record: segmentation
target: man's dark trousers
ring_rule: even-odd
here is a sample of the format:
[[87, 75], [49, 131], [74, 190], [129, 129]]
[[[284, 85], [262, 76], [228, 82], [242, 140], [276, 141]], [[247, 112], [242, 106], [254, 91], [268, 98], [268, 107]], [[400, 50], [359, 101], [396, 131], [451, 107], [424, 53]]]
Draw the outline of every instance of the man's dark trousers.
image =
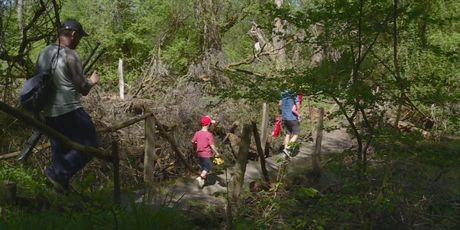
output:
[[[73, 141], [83, 145], [97, 147], [97, 140], [95, 127], [90, 117], [82, 107], [74, 111], [55, 117], [47, 117], [46, 120], [47, 125], [64, 135]], [[68, 186], [71, 177], [84, 167], [90, 160], [91, 156], [85, 153], [80, 152], [63, 145], [62, 143], [52, 138], [51, 143], [52, 162], [51, 166], [47, 168], [47, 173], [64, 186]]]

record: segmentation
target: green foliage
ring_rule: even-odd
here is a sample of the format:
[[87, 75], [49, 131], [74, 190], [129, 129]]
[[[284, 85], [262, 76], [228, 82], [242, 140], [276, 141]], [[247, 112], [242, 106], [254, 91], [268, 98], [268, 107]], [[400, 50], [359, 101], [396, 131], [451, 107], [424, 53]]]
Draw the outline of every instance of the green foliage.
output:
[[171, 64], [174, 70], [183, 72], [190, 63], [192, 57], [197, 57], [199, 48], [197, 43], [195, 43], [197, 38], [192, 36], [193, 37], [179, 37], [169, 42], [170, 43], [166, 48], [162, 55], [162, 57], [166, 62]]
[[[409, 162], [402, 162], [398, 164], [393, 164], [369, 170], [365, 178], [353, 178], [354, 169], [347, 169], [341, 164], [337, 166], [336, 172], [326, 170], [328, 179], [336, 178], [336, 185], [328, 190], [323, 191], [319, 196], [309, 198], [300, 195], [296, 196], [294, 208], [286, 208], [287, 223], [294, 228], [304, 228], [308, 226], [309, 229], [323, 228], [327, 229], [370, 228], [378, 228], [382, 226], [404, 228], [423, 223], [433, 229], [455, 229], [456, 223], [452, 205], [447, 199], [452, 199], [453, 189], [449, 181], [456, 179], [451, 176], [444, 176], [442, 180], [430, 183], [433, 173], [439, 169], [418, 165], [413, 165]], [[297, 190], [296, 194], [303, 194], [304, 188]], [[432, 212], [432, 207], [437, 207], [436, 211]]]
[[172, 66], [174, 72], [184, 72], [191, 59], [197, 56], [199, 49], [199, 33], [189, 33], [196, 30], [192, 17], [193, 13], [192, 1], [161, 1], [157, 0], [141, 1], [137, 0], [123, 1], [114, 1], [100, 0], [92, 1], [87, 0], [83, 1], [66, 1], [63, 5], [62, 18], [74, 17], [79, 19], [90, 34], [87, 45], [80, 47], [82, 56], [89, 52], [91, 45], [97, 40], [101, 41], [107, 52], [96, 67], [102, 74], [103, 88], [112, 89], [118, 84], [117, 65], [119, 57], [124, 60], [125, 79], [129, 86], [140, 77], [152, 56], [159, 56]]
[[[40, 194], [44, 194], [46, 191], [45, 181], [41, 173], [34, 169], [30, 169], [21, 167], [16, 167], [10, 166], [6, 164], [0, 165], [0, 181], [9, 181], [14, 182], [22, 189], [18, 190], [18, 196], [28, 196]], [[36, 178], [43, 178], [39, 180]]]
[[239, 228], [257, 229], [266, 228], [275, 224], [281, 229], [379, 229], [383, 226], [388, 229], [395, 228], [399, 229], [416, 228], [423, 225], [426, 229], [455, 229], [459, 226], [458, 215], [455, 202], [460, 195], [458, 151], [460, 147], [457, 141], [452, 142], [436, 143], [425, 141], [418, 135], [404, 135], [400, 137], [388, 131], [379, 135], [386, 138], [377, 140], [381, 144], [385, 143], [385, 148], [378, 146], [374, 155], [364, 174], [358, 173], [358, 167], [350, 161], [354, 153], [350, 151], [334, 155], [327, 156], [327, 164], [322, 168], [319, 180], [310, 180], [307, 173], [297, 172], [289, 178], [292, 183], [283, 183], [282, 190], [277, 189], [276, 195], [270, 192], [253, 193], [246, 201], [249, 209], [245, 209], [242, 213], [242, 218], [237, 220]]
[[309, 188], [303, 187], [304, 188], [300, 188], [297, 192], [296, 195], [298, 198], [299, 199], [306, 199], [313, 198], [317, 195], [319, 191], [313, 188]]
[[459, 141], [446, 141], [436, 142], [424, 140], [421, 134], [417, 132], [409, 133], [400, 133], [392, 129], [385, 129], [380, 132], [379, 138], [376, 140], [380, 155], [398, 159], [411, 159], [427, 165], [446, 168], [454, 168], [460, 165], [460, 143]]
[[[279, 17], [287, 21], [287, 59], [293, 59], [295, 47], [302, 53], [301, 61], [288, 60], [288, 66], [280, 72], [267, 55], [250, 64], [242, 64], [224, 73], [225, 84], [208, 86], [219, 96], [224, 98], [247, 99], [252, 106], [262, 101], [276, 103], [281, 89], [290, 88], [327, 104], [335, 103], [339, 105], [339, 113], [351, 117], [348, 121], [356, 127], [355, 136], [371, 135], [377, 153], [372, 160], [383, 161], [388, 164], [370, 165], [366, 174], [358, 174], [350, 161], [353, 157], [347, 153], [329, 165], [323, 175], [328, 184], [302, 184], [283, 190], [274, 197], [274, 191], [260, 193], [248, 198], [249, 206], [238, 219], [237, 229], [274, 227], [281, 223], [281, 228], [315, 229], [360, 228], [367, 229], [390, 225], [396, 228], [414, 228], [418, 223], [433, 229], [453, 228], [454, 211], [449, 201], [459, 194], [458, 173], [460, 143], [456, 142], [433, 143], [423, 140], [420, 133], [403, 134], [392, 129], [378, 128], [379, 123], [380, 105], [402, 105], [412, 111], [414, 106], [435, 123], [434, 130], [436, 137], [444, 133], [454, 133], [460, 131], [459, 108], [459, 21], [460, 1], [442, 0], [398, 1], [396, 25], [393, 21], [393, 1], [385, 0], [352, 1], [348, 0], [289, 0], [278, 10], [272, 1], [235, 1], [222, 0], [213, 2], [218, 6], [215, 13], [222, 37], [224, 55], [227, 63], [240, 61], [253, 55], [253, 41], [247, 34], [253, 21], [260, 25], [267, 37], [271, 37], [274, 18]], [[117, 62], [121, 57], [125, 64], [125, 78], [129, 86], [133, 86], [145, 71], [151, 58], [159, 58], [169, 66], [172, 74], [162, 84], [175, 88], [169, 81], [187, 73], [189, 65], [201, 61], [204, 24], [197, 12], [196, 1], [132, 0], [87, 0], [75, 1], [63, 0], [62, 4], [61, 19], [72, 17], [79, 19], [90, 34], [77, 49], [84, 60], [97, 40], [101, 40], [108, 53], [95, 65], [102, 75], [102, 86], [110, 92], [118, 83]], [[42, 14], [28, 38], [40, 38], [21, 48], [17, 14], [14, 1], [0, 1], [1, 37], [0, 53], [1, 87], [18, 86], [11, 76], [22, 76], [31, 71], [38, 52], [44, 45], [54, 40], [54, 25], [50, 19], [51, 12]], [[77, 228], [114, 228], [114, 215], [108, 207], [100, 210], [84, 205], [77, 213], [65, 206], [63, 213], [53, 209], [42, 212], [23, 210], [8, 213], [8, 223], [1, 223], [0, 227], [20, 228], [43, 226]], [[115, 210], [119, 228], [168, 228], [167, 224], [180, 228], [190, 223], [172, 210], [154, 210], [144, 207], [135, 207], [131, 210]], [[1, 165], [0, 180], [11, 180], [19, 183], [21, 196], [40, 193], [46, 190], [43, 177], [38, 171]], [[316, 45], [324, 50], [324, 60], [316, 66], [309, 63]], [[40, 6], [39, 1], [26, 1], [25, 19], [29, 19]], [[355, 114], [364, 111], [370, 115], [368, 126], [354, 122]], [[78, 185], [85, 191], [91, 191], [96, 176], [90, 175]], [[4, 137], [0, 149], [10, 151], [11, 142]], [[412, 118], [419, 126], [425, 118], [418, 114]], [[4, 59], [4, 54], [20, 56], [13, 61]], [[312, 27], [321, 24], [320, 33], [314, 33]], [[6, 129], [2, 126], [1, 137], [10, 136]], [[299, 31], [305, 32], [305, 39], [298, 39]], [[207, 95], [197, 94], [210, 105]], [[285, 184], [279, 183], [276, 188], [284, 188]], [[0, 114], [0, 120], [10, 122]], [[442, 181], [432, 177], [439, 174]]]
[[[53, 25], [51, 21], [53, 7], [51, 2], [46, 2], [35, 0], [25, 1], [24, 7], [22, 13], [22, 20], [19, 20], [17, 8], [17, 1], [3, 1], [0, 4], [0, 57], [0, 84], [14, 77], [24, 77], [33, 73], [34, 69], [34, 57], [36, 45], [45, 43], [53, 39], [54, 33]], [[12, 90], [8, 88], [7, 90]]]
[[213, 1], [218, 8], [217, 15], [218, 24], [222, 38], [223, 53], [224, 53], [226, 62], [237, 62], [244, 59], [253, 54], [253, 50], [254, 42], [248, 34], [251, 26], [251, 21], [260, 15], [260, 10], [254, 1]]
[[35, 171], [31, 170], [26, 171], [20, 168], [0, 166], [0, 181], [7, 180], [17, 182], [19, 199], [26, 199], [32, 197], [40, 197], [43, 201], [38, 204], [36, 200], [28, 201], [34, 203], [24, 203], [25, 206], [4, 206], [0, 207], [0, 229], [116, 229], [195, 229], [189, 216], [177, 209], [169, 208], [165, 205], [155, 208], [150, 205], [142, 203], [131, 203], [121, 207], [112, 206], [112, 196], [113, 190], [110, 190], [106, 187], [101, 190], [86, 190], [94, 179], [89, 179], [75, 187], [80, 191], [85, 191], [85, 194], [73, 193], [66, 195], [50, 193], [50, 186], [45, 186], [44, 179], [37, 180], [36, 178], [44, 178], [41, 174], [37, 176]]
[[0, 228], [5, 229], [195, 229], [188, 218], [176, 210], [164, 208], [162, 209], [154, 209], [143, 205], [135, 206], [131, 210], [125, 209], [103, 209], [87, 206], [82, 210], [77, 210], [65, 209], [64, 211], [50, 210], [37, 212], [31, 211], [23, 211], [7, 214], [0, 222]]

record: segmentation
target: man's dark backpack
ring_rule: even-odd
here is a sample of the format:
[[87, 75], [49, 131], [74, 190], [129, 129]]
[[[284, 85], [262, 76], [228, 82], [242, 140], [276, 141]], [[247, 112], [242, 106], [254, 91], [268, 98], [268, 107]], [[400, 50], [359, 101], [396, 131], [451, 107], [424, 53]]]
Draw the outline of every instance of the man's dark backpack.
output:
[[[28, 79], [24, 84], [22, 89], [20, 93], [20, 101], [23, 107], [27, 110], [33, 113], [37, 119], [40, 119], [39, 113], [43, 110], [50, 100], [54, 89], [52, 70], [53, 70], [52, 66], [57, 63], [57, 58], [59, 55], [59, 47], [57, 53], [53, 58], [51, 68], [46, 71], [42, 71]], [[43, 135], [40, 131], [33, 131], [32, 135], [24, 142], [18, 161], [26, 161], [32, 152], [33, 149]]]
[[[45, 71], [37, 74], [32, 77], [25, 82], [23, 87], [20, 93], [20, 101], [23, 107], [34, 114], [35, 118], [40, 119], [39, 113], [47, 104], [50, 99], [53, 89], [52, 76], [51, 71]], [[26, 161], [31, 154], [33, 149], [40, 140], [43, 134], [39, 131], [33, 131], [32, 135], [24, 143], [20, 155], [18, 158], [19, 161]]]
[[23, 107], [27, 110], [34, 113], [37, 116], [44, 108], [50, 100], [53, 92], [53, 78], [52, 74], [53, 68], [57, 63], [57, 60], [59, 56], [60, 46], [58, 44], [58, 49], [56, 54], [52, 58], [51, 62], [51, 66], [48, 70], [39, 72], [25, 82], [23, 87], [20, 93], [20, 101]]
[[52, 94], [53, 90], [53, 84], [51, 71], [44, 71], [35, 75], [31, 78], [26, 81], [20, 93], [20, 101], [24, 108], [34, 113], [34, 114], [38, 114], [47, 104]]

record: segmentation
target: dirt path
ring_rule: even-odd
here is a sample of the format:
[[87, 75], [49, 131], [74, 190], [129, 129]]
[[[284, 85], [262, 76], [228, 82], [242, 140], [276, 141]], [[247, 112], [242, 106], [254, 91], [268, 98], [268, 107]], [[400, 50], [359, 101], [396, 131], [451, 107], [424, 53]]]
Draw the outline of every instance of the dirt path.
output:
[[[223, 196], [218, 195], [227, 193], [227, 187], [218, 181], [226, 181], [226, 174], [220, 174], [218, 175], [210, 178], [209, 185], [206, 185], [203, 189], [199, 189], [195, 180], [195, 177], [186, 178], [176, 181], [176, 183], [170, 187], [166, 188], [166, 194], [172, 198], [177, 204], [184, 205], [191, 204], [188, 202], [198, 202], [202, 201], [211, 204], [218, 204], [224, 202]], [[351, 147], [352, 143], [350, 136], [347, 134], [345, 129], [340, 129], [329, 132], [323, 133], [322, 153], [340, 152]], [[292, 171], [297, 169], [308, 168], [311, 166], [309, 159], [314, 150], [314, 142], [303, 142], [298, 155], [290, 159], [288, 167], [288, 171]], [[252, 181], [257, 180], [262, 178], [260, 163], [259, 161], [249, 161], [246, 168], [245, 179], [244, 180], [245, 185]], [[284, 158], [284, 155], [279, 153], [269, 157], [266, 160], [267, 169], [271, 175], [275, 175], [280, 164], [280, 158]], [[228, 179], [230, 179], [230, 175], [227, 175]]]

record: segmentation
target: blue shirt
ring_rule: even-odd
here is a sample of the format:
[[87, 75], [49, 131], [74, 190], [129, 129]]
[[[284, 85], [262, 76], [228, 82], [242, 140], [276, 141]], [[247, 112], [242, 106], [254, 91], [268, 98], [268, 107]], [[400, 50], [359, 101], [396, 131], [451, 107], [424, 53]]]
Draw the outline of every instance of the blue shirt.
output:
[[285, 120], [298, 120], [298, 119], [294, 114], [292, 111], [293, 107], [299, 102], [298, 97], [294, 94], [290, 92], [287, 90], [286, 90], [281, 93], [281, 107], [282, 119]]

